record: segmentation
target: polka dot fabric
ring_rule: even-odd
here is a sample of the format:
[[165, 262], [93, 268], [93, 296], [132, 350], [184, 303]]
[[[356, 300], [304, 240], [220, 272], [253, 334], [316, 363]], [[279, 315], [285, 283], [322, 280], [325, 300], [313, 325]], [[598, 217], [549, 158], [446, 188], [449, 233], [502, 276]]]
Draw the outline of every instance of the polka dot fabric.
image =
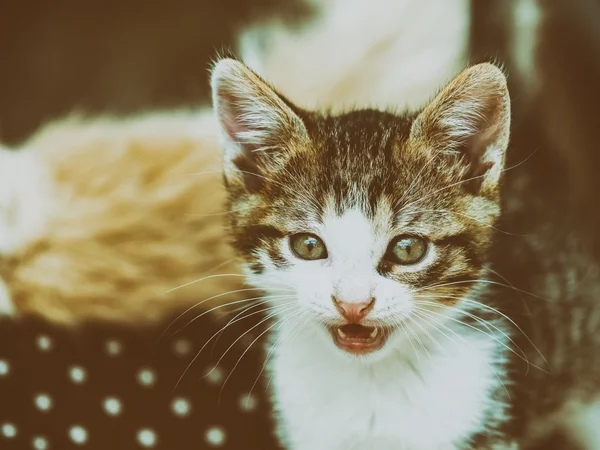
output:
[[204, 318], [169, 337], [183, 325], [179, 322], [164, 333], [170, 322], [151, 330], [91, 324], [78, 331], [67, 331], [34, 321], [0, 321], [0, 449], [66, 450], [70, 449], [125, 450], [148, 449], [180, 450], [195, 449], [277, 449], [270, 419], [270, 409], [259, 374], [263, 367], [264, 355], [257, 340], [240, 361], [243, 353], [258, 334], [237, 339], [253, 324], [245, 324], [244, 328], [230, 326], [218, 339], [214, 338], [198, 356], [198, 352], [221, 327]]

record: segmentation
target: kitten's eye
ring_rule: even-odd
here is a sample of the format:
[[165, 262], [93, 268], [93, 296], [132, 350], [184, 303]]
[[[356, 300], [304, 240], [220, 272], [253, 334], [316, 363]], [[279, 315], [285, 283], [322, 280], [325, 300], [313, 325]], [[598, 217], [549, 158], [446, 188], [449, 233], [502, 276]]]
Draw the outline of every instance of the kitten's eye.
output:
[[426, 254], [427, 247], [427, 243], [424, 238], [413, 236], [400, 236], [392, 241], [387, 252], [386, 256], [389, 260], [398, 264], [408, 265], [420, 262]]
[[293, 252], [299, 258], [306, 260], [313, 260], [324, 259], [328, 256], [326, 247], [321, 239], [314, 235], [306, 233], [301, 233], [290, 236], [290, 245]]

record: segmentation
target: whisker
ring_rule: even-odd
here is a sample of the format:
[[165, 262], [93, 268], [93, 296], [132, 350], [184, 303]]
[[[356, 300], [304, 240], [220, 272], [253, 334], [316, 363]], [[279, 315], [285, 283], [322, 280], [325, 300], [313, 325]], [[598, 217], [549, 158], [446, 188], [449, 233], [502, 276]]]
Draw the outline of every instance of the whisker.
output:
[[[300, 331], [308, 321], [310, 319], [311, 315], [310, 311], [305, 311], [305, 313], [300, 317], [305, 319], [301, 326], [296, 329], [296, 333], [291, 337], [291, 339], [295, 338], [299, 333]], [[270, 385], [271, 379], [272, 379], [272, 375], [271, 375], [268, 380], [267, 385], [266, 383], [266, 388], [267, 390]]]
[[[258, 306], [263, 305], [273, 299], [267, 299], [257, 302], [256, 304], [249, 307], [242, 307], [243, 311], [237, 314], [228, 322], [231, 322], [239, 316], [248, 311]], [[290, 304], [295, 300], [295, 296], [292, 295], [287, 297], [290, 301], [280, 303], [279, 301], [276, 305], [271, 306], [273, 309], [277, 307], [283, 305]], [[224, 327], [215, 341], [213, 346], [213, 350], [222, 335]], [[287, 300], [285, 296], [277, 300]], [[266, 308], [269, 309], [271, 308]]]
[[507, 171], [515, 169], [529, 161], [537, 152], [539, 149], [539, 147], [538, 147], [529, 155], [522, 161], [519, 162], [502, 170], [502, 172], [507, 172]]
[[185, 216], [200, 217], [198, 218], [205, 217], [222, 216], [241, 212], [250, 211], [257, 209], [265, 208], [276, 209], [289, 210], [293, 210], [293, 208], [290, 208], [283, 205], [264, 204], [262, 205], [250, 206], [242, 208], [238, 208], [230, 209], [225, 211], [214, 213], [207, 213], [203, 214], [197, 213], [188, 213], [184, 214]]
[[519, 294], [519, 297], [525, 308], [529, 314], [530, 315], [531, 315], [531, 311], [526, 300], [520, 295], [522, 294], [516, 286], [512, 283], [505, 277], [497, 271], [490, 267], [486, 267], [485, 271], [486, 270], [497, 276], [503, 280], [506, 284], [510, 286], [510, 288]]
[[[478, 179], [485, 177], [485, 173], [481, 175], [474, 176], [467, 179], [456, 182], [443, 187], [404, 205], [398, 212], [398, 214], [403, 211], [407, 207], [424, 200], [438, 193], [456, 186]], [[418, 180], [419, 175], [428, 167], [428, 165], [424, 165], [411, 185], [400, 199], [395, 203], [396, 208], [405, 198], [407, 193]], [[537, 151], [537, 149], [522, 161], [512, 166], [503, 169], [502, 172], [505, 172], [514, 169], [527, 162]]]
[[420, 355], [413, 343], [412, 340], [405, 327], [403, 321], [397, 321], [396, 323], [401, 327], [410, 344], [414, 351], [418, 361], [420, 361]]
[[[398, 214], [402, 212], [405, 208], [414, 204], [422, 201], [438, 193], [451, 188], [471, 181], [480, 178], [484, 177], [486, 175], [479, 175], [470, 178], [453, 183], [431, 192], [426, 195], [419, 198], [402, 206], [398, 212]], [[398, 206], [399, 202], [396, 202], [396, 206]]]
[[442, 287], [470, 283], [485, 283], [502, 287], [505, 287], [530, 296], [537, 299], [544, 301], [548, 301], [548, 300], [533, 293], [505, 284], [493, 280], [481, 279], [470, 279], [468, 280], [463, 280], [452, 282], [443, 283], [435, 284], [423, 287], [416, 290], [416, 292], [420, 292]]
[[[227, 350], [221, 357], [214, 366], [204, 377], [205, 378], [210, 375], [221, 362], [227, 352], [241, 339], [248, 333], [268, 320], [276, 314], [272, 313], [264, 318], [240, 336]], [[173, 390], [174, 392], [189, 369], [197, 359], [201, 352], [198, 352], [190, 362], [178, 380]]]
[[[166, 329], [162, 333], [159, 338], [157, 343], [161, 341], [161, 340], [169, 329], [182, 317], [193, 309], [199, 306], [208, 301], [228, 295], [236, 293], [252, 291], [260, 291], [263, 289], [255, 288], [243, 288], [245, 289], [240, 289], [218, 294], [203, 300], [189, 307], [170, 323]], [[226, 303], [225, 306], [230, 305], [229, 303]]]
[[[419, 303], [428, 305], [433, 306], [438, 306], [459, 312], [459, 314], [463, 314], [475, 320], [480, 324], [486, 327], [491, 337], [493, 332], [491, 328], [495, 331], [499, 333], [511, 343], [521, 352], [521, 355], [517, 355], [528, 362], [526, 354], [516, 343], [514, 340], [503, 331], [488, 321], [476, 315], [464, 310], [447, 305], [441, 305], [437, 303], [425, 301], [420, 300]], [[516, 354], [516, 352], [508, 347], [512, 352]], [[459, 300], [461, 298], [455, 297]], [[468, 325], [463, 323], [466, 327]], [[435, 314], [432, 310], [431, 312]]]
[[188, 282], [179, 286], [173, 288], [166, 291], [165, 294], [167, 294], [174, 291], [191, 285], [202, 281], [214, 278], [224, 277], [228, 276], [237, 277], [245, 277], [245, 275], [239, 274], [213, 274], [215, 275], [210, 275], [199, 279]]
[[[278, 305], [270, 306], [248, 314], [244, 316], [238, 317], [230, 321], [219, 330], [212, 335], [203, 345], [199, 351], [198, 356], [214, 338], [217, 337], [214, 343], [215, 346], [218, 340], [225, 330], [227, 328], [235, 323], [239, 322], [247, 318], [269, 311], [273, 311], [277, 313], [281, 306], [287, 306], [293, 303], [295, 303], [292, 301]], [[263, 305], [267, 302], [263, 302], [253, 306], [251, 308], [258, 306]], [[242, 312], [247, 312], [250, 308], [248, 308]]]
[[[422, 304], [452, 310], [477, 320], [481, 320], [486, 323], [486, 327], [490, 332], [492, 331], [489, 327], [491, 326], [497, 331], [503, 334], [506, 338], [510, 340], [510, 337], [501, 330], [482, 318], [473, 314], [465, 309], [458, 308], [454, 306], [427, 301], [422, 299], [438, 299], [438, 296], [418, 296], [419, 303]], [[461, 301], [466, 300], [464, 297], [456, 296], [445, 295], [444, 298], [455, 299]]]
[[[315, 211], [319, 211], [321, 208], [321, 206], [315, 197], [313, 192], [312, 192], [302, 183], [297, 183], [297, 184], [304, 194], [303, 199], [307, 201], [314, 209]], [[283, 171], [284, 171], [293, 179], [295, 178], [289, 171], [287, 168], [283, 167]]]
[[[448, 336], [434, 324], [430, 323], [432, 321], [446, 329], [448, 331], [452, 333], [457, 337], [462, 340], [464, 344], [468, 346], [472, 350], [476, 352], [473, 346], [468, 343], [465, 339], [453, 330], [434, 318], [430, 316], [423, 314], [426, 311], [419, 309], [415, 310], [415, 314], [420, 317], [441, 334], [452, 342], [456, 343], [456, 341]], [[487, 362], [485, 362], [486, 364], [492, 371], [502, 386], [510, 401], [510, 394], [502, 380], [495, 369]]]
[[206, 273], [208, 274], [215, 271], [225, 266], [235, 260], [232, 258], [229, 259], [224, 261], [216, 265], [204, 273]]
[[[273, 353], [284, 337], [282, 332], [282, 336], [278, 338], [270, 349], [265, 358], [265, 360], [260, 371], [255, 380], [249, 392], [248, 399], [251, 395], [267, 365]], [[290, 330], [295, 330], [295, 327], [299, 324], [303, 324], [301, 320], [309, 315], [305, 312], [300, 315], [296, 321], [290, 325]], [[279, 331], [284, 323], [280, 323], [278, 329]], [[298, 329], [298, 333], [302, 327], [301, 325]], [[296, 336], [292, 336], [291, 339], [294, 337]]]
[[[521, 353], [519, 353], [505, 343], [500, 340], [490, 332], [488, 333], [481, 329], [452, 317], [447, 316], [428, 310], [427, 312], [447, 319], [479, 332], [495, 340], [496, 342], [522, 360], [533, 367], [546, 373], [550, 373], [544, 369], [530, 362], [527, 357], [525, 352], [509, 337], [503, 332], [492, 324], [479, 317], [465, 311], [446, 305], [437, 304], [432, 302], [421, 302], [419, 303], [427, 304], [427, 303], [447, 309], [452, 309], [473, 318], [479, 322], [481, 320], [488, 324], [506, 337]], [[527, 339], [529, 338], [523, 333]], [[531, 344], [537, 349], [533, 343]], [[422, 308], [421, 311], [425, 311]]]
[[277, 181], [263, 175], [243, 170], [239, 170], [239, 172], [243, 173], [248, 175], [255, 176], [269, 182], [270, 183], [277, 185], [284, 188], [284, 189], [288, 187], [283, 183]]
[[415, 214], [424, 212], [439, 213], [446, 213], [458, 215], [467, 218], [485, 226], [503, 234], [511, 236], [526, 236], [522, 234], [512, 233], [505, 230], [500, 229], [495, 226], [490, 224], [475, 217], [462, 213], [450, 210], [444, 209], [438, 210], [418, 210], [414, 212], [406, 214]]
[[[463, 297], [449, 296], [444, 296], [448, 298], [452, 298], [476, 305], [478, 307], [492, 312], [499, 315], [505, 319], [515, 327], [525, 338], [540, 356], [544, 360], [545, 364], [549, 366], [548, 362], [542, 353], [529, 337], [515, 321], [508, 316], [497, 309], [483, 303], [467, 298]], [[524, 354], [523, 350], [519, 348], [517, 344], [512, 339], [505, 335], [513, 345], [517, 348]], [[468, 315], [476, 319], [483, 319], [470, 313], [463, 311], [463, 313]], [[495, 327], [497, 331], [502, 332], [502, 331]], [[434, 295], [428, 298], [436, 298]], [[434, 305], [435, 303], [426, 302]]]
[[425, 164], [420, 170], [417, 174], [412, 182], [407, 189], [396, 203], [396, 206], [402, 203], [402, 202], [410, 192], [420, 179], [421, 174], [428, 168], [430, 167], [431, 163], [430, 161], [430, 164]]
[[[404, 322], [407, 328], [426, 353], [428, 356], [431, 361], [431, 355], [422, 341], [419, 337], [410, 326], [409, 322]], [[413, 323], [415, 322], [411, 320], [412, 324]]]
[[197, 172], [191, 172], [184, 175], [188, 176], [192, 176], [216, 174], [222, 174], [223, 170], [223, 169], [219, 168], [221, 169], [209, 170], [211, 171]]
[[542, 353], [529, 337], [515, 321], [505, 314], [495, 308], [480, 302], [467, 298], [462, 300], [472, 304], [485, 309], [493, 312], [502, 316], [514, 326], [515, 326], [518, 331], [523, 335], [536, 351], [548, 366], [549, 366], [548, 362]]
[[448, 353], [440, 343], [424, 328], [416, 321], [409, 317], [408, 319], [412, 321], [412, 323], [422, 330], [425, 335], [429, 337], [431, 341], [435, 343], [440, 350], [441, 351], [447, 355]]
[[210, 313], [218, 309], [245, 302], [252, 301], [267, 299], [269, 300], [278, 299], [295, 298], [288, 294], [280, 294], [278, 295], [270, 295], [250, 298], [227, 303], [220, 305], [214, 307], [210, 309], [203, 312], [192, 319], [182, 327], [173, 334], [177, 333], [205, 315]]
[[[275, 312], [270, 313], [264, 318], [255, 325], [246, 331], [237, 338], [225, 351], [220, 357], [215, 365], [216, 367], [221, 363], [223, 359], [234, 346], [238, 342], [246, 335], [254, 329], [267, 321], [279, 313], [286, 311], [290, 309], [296, 308], [297, 306], [296, 302], [290, 302], [290, 304], [287, 304]], [[207, 376], [211, 373], [209, 372], [206, 376]]]
[[303, 311], [299, 310], [287, 317], [273, 324], [261, 333], [250, 343], [246, 349], [238, 359], [234, 366], [227, 376], [222, 385], [220, 391], [218, 399], [218, 403], [220, 404], [221, 395], [227, 382], [243, 358], [254, 344], [264, 335], [277, 325], [282, 323], [288, 320], [292, 317], [299, 313], [301, 314]]

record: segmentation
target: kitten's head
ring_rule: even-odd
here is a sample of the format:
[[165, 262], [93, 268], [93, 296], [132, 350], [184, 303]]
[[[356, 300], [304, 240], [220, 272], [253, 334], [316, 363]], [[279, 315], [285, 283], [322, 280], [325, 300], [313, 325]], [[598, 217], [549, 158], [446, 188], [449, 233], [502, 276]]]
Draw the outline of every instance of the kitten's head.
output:
[[494, 224], [500, 213], [499, 186], [509, 134], [510, 108], [505, 78], [500, 70], [489, 63], [471, 67], [454, 79], [420, 114], [402, 115], [372, 110], [361, 110], [335, 116], [298, 109], [240, 62], [224, 58], [216, 66], [212, 75], [213, 99], [222, 133], [225, 181], [229, 194], [233, 242], [244, 260], [250, 282], [268, 292], [283, 318], [304, 313], [309, 326], [344, 350], [357, 355], [394, 347], [387, 341], [400, 338], [395, 328], [428, 318], [439, 321], [462, 306], [483, 271]]

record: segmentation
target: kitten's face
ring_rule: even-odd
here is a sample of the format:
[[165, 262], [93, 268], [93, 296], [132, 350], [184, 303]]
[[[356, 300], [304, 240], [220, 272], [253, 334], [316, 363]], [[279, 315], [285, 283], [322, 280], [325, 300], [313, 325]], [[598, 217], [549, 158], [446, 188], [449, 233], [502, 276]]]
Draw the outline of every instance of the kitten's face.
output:
[[213, 76], [215, 103], [223, 130], [225, 154], [225, 179], [229, 190], [234, 241], [244, 260], [250, 282], [270, 293], [283, 321], [296, 322], [291, 313], [348, 353], [365, 354], [393, 347], [388, 340], [402, 338], [401, 328], [418, 331], [424, 321], [442, 323], [469, 293], [484, 266], [491, 237], [491, 228], [499, 213], [498, 184], [508, 137], [508, 102], [502, 73], [492, 66], [478, 66], [455, 80], [417, 117], [401, 117], [378, 111], [359, 111], [333, 117], [296, 110], [240, 63], [224, 60], [217, 67]]

